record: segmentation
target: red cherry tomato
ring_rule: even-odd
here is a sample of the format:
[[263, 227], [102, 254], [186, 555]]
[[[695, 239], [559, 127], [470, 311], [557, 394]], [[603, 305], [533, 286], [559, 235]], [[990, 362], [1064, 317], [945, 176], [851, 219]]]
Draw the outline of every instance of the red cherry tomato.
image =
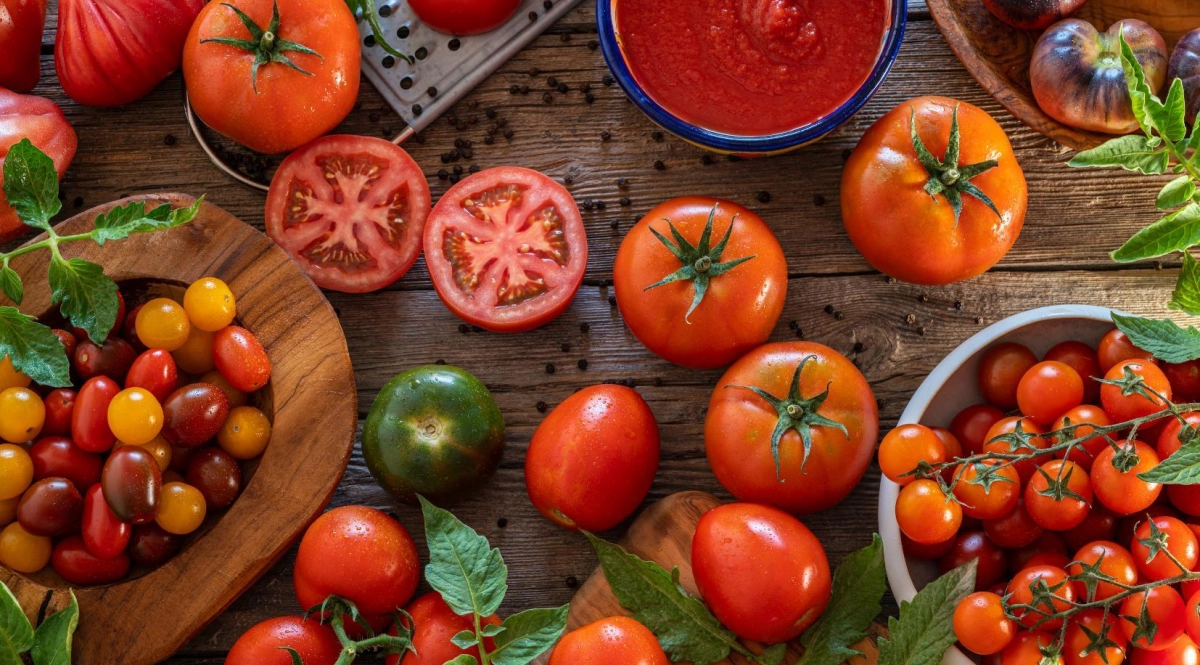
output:
[[1118, 329], [1114, 328], [1107, 333], [1098, 344], [1097, 352], [1101, 370], [1106, 373], [1114, 366], [1123, 361], [1132, 359], [1153, 360], [1152, 354], [1133, 345], [1126, 335]]
[[[1154, 450], [1140, 441], [1132, 442], [1133, 451], [1138, 459], [1136, 465], [1124, 472], [1117, 469], [1113, 463], [1116, 449], [1110, 446], [1105, 448], [1097, 457], [1091, 470], [1090, 477], [1095, 496], [1101, 503], [1118, 515], [1129, 515], [1145, 510], [1155, 503], [1162, 491], [1162, 485], [1141, 480], [1138, 476], [1157, 466], [1160, 460]], [[1126, 441], [1118, 441], [1118, 447], [1126, 451], [1131, 447], [1131, 443]]]
[[125, 381], [125, 388], [131, 388], [136, 387], [146, 389], [161, 403], [175, 390], [178, 382], [178, 370], [174, 359], [170, 353], [164, 349], [151, 349], [144, 352], [135, 359], [130, 368]]
[[272, 364], [266, 352], [252, 332], [237, 326], [230, 326], [214, 333], [213, 348], [214, 360], [218, 371], [233, 387], [242, 392], [252, 392], [265, 386], [270, 378]]
[[[1162, 516], [1142, 521], [1135, 531], [1130, 550], [1137, 563], [1138, 568], [1144, 580], [1151, 581], [1165, 580], [1193, 570], [1196, 566], [1198, 559], [1198, 543], [1195, 533], [1182, 521], [1174, 517]], [[1148, 543], [1152, 543], [1152, 525], [1166, 537], [1166, 550], [1157, 552], [1151, 558]], [[1183, 569], [1176, 565], [1175, 560], [1182, 564]]]
[[942, 440], [932, 429], [920, 424], [905, 424], [894, 428], [885, 435], [878, 450], [878, 462], [883, 473], [887, 478], [901, 485], [906, 485], [918, 478], [914, 473], [922, 462], [931, 466], [946, 462], [948, 458], [946, 447]]
[[[1099, 407], [1089, 404], [1085, 404], [1073, 408], [1062, 414], [1051, 427], [1056, 431], [1061, 430], [1069, 426], [1075, 426], [1070, 437], [1051, 437], [1053, 445], [1068, 440], [1088, 437], [1096, 432], [1096, 427], [1106, 427], [1112, 423], [1106, 413]], [[1095, 458], [1108, 444], [1108, 439], [1102, 435], [1097, 435], [1082, 441], [1079, 445], [1072, 448], [1066, 458], [1074, 462], [1086, 470], [1090, 470]], [[1061, 458], [1065, 455], [1060, 452], [1056, 455]]]
[[1029, 514], [1023, 498], [1019, 498], [1016, 507], [1005, 515], [995, 519], [983, 520], [983, 528], [989, 539], [999, 546], [1008, 549], [1022, 548], [1031, 544], [1042, 534], [1043, 528], [1035, 522]]
[[981, 358], [978, 373], [978, 387], [985, 400], [991, 404], [1002, 409], [1012, 409], [1018, 406], [1018, 385], [1025, 373], [1037, 363], [1037, 357], [1026, 346], [1009, 342], [995, 345], [989, 348]]
[[47, 394], [43, 401], [46, 413], [41, 435], [46, 436], [71, 436], [71, 421], [77, 394], [74, 390], [63, 388], [53, 390]]
[[[1200, 485], [1181, 485], [1174, 484], [1166, 486], [1166, 491], [1171, 502], [1177, 509], [1191, 516], [1200, 517]], [[1182, 445], [1179, 437], [1183, 429], [1183, 424], [1177, 419], [1168, 419], [1158, 439], [1156, 451], [1160, 460], [1166, 460], [1177, 451]], [[1189, 412], [1182, 415], [1190, 427], [1200, 427], [1200, 412]], [[47, 422], [49, 422], [49, 405], [47, 405]]]
[[[1062, 624], [1061, 618], [1042, 622], [1045, 616], [1042, 612], [1053, 614], [1062, 612], [1070, 608], [1076, 597], [1074, 584], [1069, 580], [1066, 572], [1060, 568], [1049, 566], [1034, 566], [1023, 569], [1014, 576], [1007, 586], [1010, 606], [1027, 605], [1033, 609], [1016, 607], [1012, 608], [1012, 615], [1024, 626], [1031, 629], [1036, 626], [1041, 629], [1052, 631], [1057, 630]], [[1034, 587], [1044, 583], [1056, 599], [1034, 603]]]
[[1196, 591], [1190, 595], [1190, 599], [1187, 603], [1187, 632], [1190, 638], [1194, 641], [1200, 638], [1200, 591]]
[[1061, 534], [1063, 539], [1071, 550], [1077, 551], [1089, 543], [1100, 540], [1114, 541], [1117, 528], [1117, 516], [1100, 503], [1094, 503], [1087, 516], [1081, 524]]
[[1069, 560], [1067, 547], [1060, 535], [1053, 532], [1045, 531], [1033, 541], [1030, 545], [1013, 550], [1009, 552], [1009, 570], [1017, 571], [1030, 567], [1030, 561], [1036, 557], [1050, 556], [1056, 559], [1061, 559], [1064, 567]]
[[1046, 352], [1043, 361], [1057, 361], [1065, 364], [1073, 368], [1083, 380], [1084, 388], [1084, 403], [1091, 404], [1098, 400], [1100, 385], [1099, 380], [1103, 378], [1104, 372], [1101, 368], [1097, 352], [1093, 348], [1082, 342], [1072, 340], [1059, 343]]
[[1045, 665], [1042, 652], [1042, 647], [1049, 647], [1055, 643], [1055, 636], [1045, 631], [1026, 631], [1022, 630], [1016, 635], [1011, 643], [1002, 651], [998, 660], [986, 662], [990, 665]]
[[1012, 466], [1001, 466], [1002, 462], [995, 460], [960, 464], [956, 469], [955, 474], [959, 480], [953, 490], [955, 498], [962, 504], [962, 510], [965, 516], [983, 520], [999, 518], [1011, 512], [1016, 506], [1021, 495], [1020, 482], [1016, 468]]
[[[1004, 453], [1018, 453], [1027, 454], [1035, 450], [1049, 447], [1049, 441], [1041, 435], [1045, 433], [1044, 428], [1027, 418], [1013, 416], [1004, 418], [993, 425], [986, 435], [986, 442], [983, 447], [983, 452]], [[1017, 472], [1023, 484], [1034, 475], [1035, 468], [1047, 460], [1042, 457], [1036, 457], [1015, 462], [1012, 466]], [[1016, 433], [1019, 427], [1020, 432], [1032, 435], [1020, 444], [1015, 441], [1005, 440], [999, 437]]]
[[144, 448], [137, 446], [120, 446], [110, 454], [104, 466], [101, 483], [106, 501], [113, 512], [120, 520], [133, 524], [143, 524], [154, 520], [158, 510], [162, 484], [161, 468], [153, 455]]
[[901, 539], [902, 545], [905, 555], [911, 558], [930, 561], [935, 560], [943, 556], [953, 548], [957, 539], [954, 536], [944, 542], [927, 545], [916, 542], [903, 533], [901, 533]]
[[1124, 588], [1138, 583], [1138, 568], [1133, 554], [1119, 544], [1107, 541], [1095, 541], [1084, 546], [1077, 552], [1067, 570], [1073, 576], [1082, 574], [1084, 565], [1093, 566], [1099, 563], [1101, 573], [1112, 578], [1114, 582], [1101, 581], [1097, 584], [1094, 597], [1089, 598], [1085, 584], [1078, 580], [1074, 582], [1077, 596], [1084, 602], [1108, 599], [1122, 592]]
[[73, 367], [78, 375], [85, 380], [97, 376], [106, 376], [118, 383], [122, 383], [126, 380], [127, 374], [137, 354], [129, 343], [118, 337], [110, 336], [102, 345], [98, 345], [90, 340], [82, 339], [77, 346], [73, 358]]
[[173, 446], [193, 448], [211, 440], [216, 436], [229, 414], [228, 396], [219, 387], [206, 383], [192, 383], [172, 392], [162, 404], [163, 418], [162, 436]]
[[80, 536], [71, 536], [58, 544], [54, 549], [51, 559], [51, 563], [55, 571], [70, 584], [84, 586], [110, 583], [124, 578], [130, 568], [130, 559], [124, 552], [112, 559], [106, 560], [97, 558], [89, 552]]
[[333, 665], [342, 652], [341, 643], [329, 625], [321, 623], [319, 619], [288, 616], [266, 620], [250, 628], [235, 642], [226, 657], [223, 665], [293, 665], [292, 655], [283, 646], [295, 650], [305, 665]]
[[913, 540], [924, 545], [932, 545], [944, 542], [954, 536], [959, 530], [963, 519], [961, 505], [947, 497], [936, 481], [921, 479], [903, 487], [897, 500], [896, 509], [897, 522], [902, 532]]
[[[1063, 652], [1066, 665], [1120, 665], [1125, 658], [1128, 642], [1120, 628], [1116, 625], [1117, 619], [1112, 613], [1106, 615], [1103, 609], [1093, 609], [1077, 613], [1068, 621]], [[1098, 651], [1088, 649], [1094, 635], [1105, 634], [1112, 644]]]
[[972, 560], [977, 560], [976, 590], [985, 590], [1003, 581], [1007, 566], [1005, 551], [996, 545], [982, 531], [963, 531], [957, 536], [951, 549], [938, 560], [939, 572], [944, 573], [966, 564]]
[[1002, 600], [999, 595], [989, 592], [977, 592], [969, 595], [958, 604], [953, 615], [953, 626], [960, 643], [971, 652], [981, 655], [988, 655], [1000, 652], [1011, 643], [1017, 631], [1015, 623], [1006, 616]]
[[1163, 363], [1159, 366], [1170, 383], [1176, 403], [1193, 403], [1200, 402], [1200, 359], [1177, 364]]
[[[416, 651], [409, 651], [403, 654], [403, 660], [397, 655], [388, 655], [384, 665], [442, 665], [464, 654], [479, 659], [479, 650], [477, 646], [467, 650], [458, 649], [450, 640], [461, 631], [475, 629], [472, 617], [456, 615], [437, 592], [429, 592], [412, 601], [404, 610], [412, 617], [412, 643]], [[482, 619], [483, 625], [500, 625], [500, 619], [494, 614]], [[485, 638], [485, 645], [490, 653], [494, 647], [492, 638]], [[395, 635], [397, 630], [393, 627], [389, 633]]]
[[[942, 443], [946, 453], [946, 460], [952, 460], [958, 459], [964, 456], [964, 451], [962, 443], [949, 429], [934, 426], [930, 428]], [[952, 481], [954, 472], [954, 467], [945, 467], [942, 472], [942, 476], [948, 483]]]
[[1025, 488], [1024, 498], [1031, 517], [1043, 528], [1055, 531], [1066, 531], [1082, 523], [1090, 511], [1093, 498], [1093, 491], [1088, 473], [1073, 462], [1055, 459], [1040, 466]]
[[28, 451], [33, 463], [35, 480], [53, 477], [61, 477], [70, 480], [79, 492], [83, 493], [94, 484], [100, 482], [103, 459], [99, 454], [84, 451], [65, 437], [52, 436], [39, 439]]
[[95, 484], [88, 490], [84, 500], [82, 519], [82, 538], [88, 552], [99, 559], [108, 560], [116, 558], [124, 552], [131, 538], [132, 526], [120, 520], [110, 509], [105, 498], [100, 484]]
[[1084, 393], [1084, 382], [1075, 369], [1063, 363], [1055, 361], [1042, 361], [1029, 369], [1020, 379], [1017, 390], [1017, 400], [1021, 413], [1043, 426], [1048, 426], [1063, 413], [1083, 403]]
[[977, 454], [982, 452], [988, 432], [996, 423], [1005, 417], [1004, 412], [994, 406], [983, 404], [977, 404], [965, 408], [956, 415], [950, 424], [950, 430], [963, 445], [965, 454]]
[[1128, 665], [1200, 665], [1200, 650], [1192, 638], [1184, 637], [1165, 649], [1157, 651], [1151, 651], [1143, 649], [1134, 649]]
[[552, 652], [548, 665], [598, 665], [602, 663], [629, 665], [668, 665], [669, 661], [654, 634], [642, 624], [630, 617], [618, 616], [599, 620], [566, 634]]
[[153, 522], [149, 523], [133, 526], [131, 539], [128, 548], [128, 554], [135, 564], [145, 567], [156, 567], [161, 565], [178, 553], [182, 546], [183, 537], [169, 533]]
[[[1157, 586], [1130, 596], [1120, 604], [1121, 627], [1126, 637], [1135, 647], [1152, 651], [1157, 651], [1168, 648], [1185, 636], [1187, 621], [1185, 614], [1186, 605], [1180, 595], [1172, 586]], [[1125, 617], [1139, 617], [1143, 610], [1144, 606], [1149, 619], [1157, 628], [1152, 640], [1143, 635], [1134, 640], [1136, 624]]]
[[520, 0], [415, 0], [409, 4], [422, 22], [434, 29], [444, 33], [458, 35], [472, 35], [488, 32], [504, 24], [514, 13], [520, 4]]
[[1149, 399], [1144, 395], [1136, 393], [1125, 395], [1122, 386], [1105, 384], [1101, 388], [1101, 401], [1105, 411], [1112, 422], [1119, 423], [1153, 414], [1164, 409], [1164, 401], [1172, 398], [1171, 386], [1162, 371], [1150, 361], [1138, 359], [1120, 361], [1105, 374], [1105, 380], [1119, 380], [1124, 378], [1126, 370], [1141, 377], [1146, 387], [1158, 394]]
[[105, 376], [96, 376], [86, 381], [80, 389], [72, 415], [72, 437], [75, 444], [84, 451], [99, 453], [109, 451], [116, 441], [116, 437], [109, 428], [107, 415], [110, 402], [122, 390], [116, 382]]
[[79, 527], [83, 504], [82, 496], [73, 483], [64, 478], [51, 477], [34, 482], [23, 494], [16, 510], [17, 520], [25, 531], [35, 536], [54, 537], [61, 536], [76, 531]]

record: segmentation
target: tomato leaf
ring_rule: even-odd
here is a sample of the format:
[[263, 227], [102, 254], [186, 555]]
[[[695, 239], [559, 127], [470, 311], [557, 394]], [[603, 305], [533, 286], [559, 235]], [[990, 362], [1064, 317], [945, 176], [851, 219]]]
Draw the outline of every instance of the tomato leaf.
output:
[[1171, 85], [1160, 117], [1156, 117], [1156, 125], [1163, 136], [1169, 141], [1177, 142], [1187, 137], [1186, 110], [1184, 88], [1182, 79], [1176, 77]]
[[1152, 146], [1145, 135], [1128, 135], [1112, 139], [1097, 147], [1078, 153], [1068, 162], [1069, 166], [1080, 168], [1089, 168], [1119, 166], [1127, 170], [1140, 172], [1146, 174], [1162, 174], [1168, 170], [1170, 156], [1165, 148]]
[[27, 137], [10, 148], [4, 161], [3, 170], [4, 176], [3, 189], [8, 201], [25, 224], [46, 231], [50, 229], [50, 221], [61, 209], [61, 202], [58, 197], [59, 181], [52, 159], [32, 144]]
[[84, 329], [92, 341], [98, 344], [102, 344], [114, 326], [119, 307], [117, 284], [103, 274], [103, 267], [80, 258], [65, 260], [55, 254], [50, 261], [49, 280], [52, 302], [59, 305], [62, 313], [74, 326]]
[[445, 665], [478, 665], [477, 659], [473, 656], [469, 654], [462, 654], [443, 664]]
[[874, 534], [872, 544], [846, 557], [834, 572], [831, 599], [820, 619], [802, 635], [801, 641], [806, 650], [795, 665], [840, 665], [850, 658], [863, 655], [850, 647], [867, 635], [867, 629], [881, 610], [882, 599], [887, 589], [882, 540], [878, 534]]
[[134, 233], [145, 233], [178, 226], [191, 221], [195, 218], [203, 201], [202, 196], [189, 207], [172, 209], [170, 205], [165, 203], [147, 211], [145, 201], [134, 202], [113, 209], [96, 217], [94, 230], [89, 234], [97, 244], [103, 246], [106, 241], [123, 239]]
[[1155, 206], [1160, 209], [1173, 209], [1191, 201], [1196, 191], [1196, 186], [1191, 179], [1190, 175], [1185, 174], [1167, 183], [1160, 191], [1156, 198]]
[[1166, 484], [1189, 485], [1200, 484], [1200, 440], [1193, 440], [1182, 447], [1165, 460], [1161, 461], [1157, 466], [1137, 476], [1147, 482]]
[[553, 646], [560, 638], [566, 627], [569, 605], [564, 605], [553, 609], [535, 609], [527, 610], [511, 616], [504, 620], [502, 624], [504, 630], [495, 637], [495, 647], [490, 656], [491, 662], [497, 665], [525, 665]]
[[1183, 254], [1183, 263], [1177, 283], [1168, 306], [1171, 309], [1184, 312], [1194, 316], [1200, 316], [1200, 263], [1186, 250]]
[[1147, 137], [1151, 137], [1151, 128], [1154, 124], [1154, 117], [1149, 108], [1154, 104], [1162, 105], [1156, 100], [1145, 79], [1144, 71], [1134, 52], [1125, 39], [1123, 30], [1119, 36], [1120, 46], [1120, 55], [1124, 76], [1131, 101], [1132, 111], [1141, 128]]
[[6, 355], [10, 357], [15, 369], [23, 373], [40, 385], [52, 387], [67, 387], [71, 386], [69, 365], [61, 340], [46, 326], [36, 322], [33, 317], [23, 314], [14, 307], [0, 306], [0, 358]]
[[31, 653], [34, 665], [71, 665], [71, 658], [73, 637], [79, 621], [79, 607], [73, 591], [69, 591], [71, 600], [70, 604], [65, 608], [45, 619], [35, 632]]
[[1123, 263], [1137, 261], [1160, 256], [1176, 251], [1182, 251], [1200, 242], [1200, 204], [1193, 202], [1183, 208], [1160, 219], [1139, 231], [1123, 245], [1111, 253], [1113, 260]]
[[972, 561], [950, 571], [927, 585], [911, 601], [901, 603], [899, 619], [889, 616], [888, 624], [889, 638], [879, 638], [879, 665], [937, 665], [956, 640], [953, 628], [953, 613], [959, 602], [974, 591], [978, 560]]
[[451, 637], [450, 641], [457, 647], [464, 650], [477, 646], [478, 642], [477, 636], [473, 630], [463, 630]]
[[1170, 320], [1156, 320], [1133, 316], [1129, 316], [1113, 313], [1112, 318], [1116, 326], [1127, 335], [1134, 345], [1153, 354], [1156, 358], [1169, 363], [1183, 363], [1200, 357], [1200, 332], [1193, 325], [1185, 329]]
[[430, 558], [425, 570], [427, 582], [438, 592], [456, 614], [488, 616], [497, 612], [507, 591], [507, 568], [498, 549], [491, 547], [488, 540], [460, 521], [452, 514], [431, 504], [423, 497], [419, 497], [424, 518], [426, 535]]
[[24, 665], [20, 654], [27, 652], [34, 645], [34, 630], [15, 597], [5, 584], [0, 583], [0, 665]]
[[23, 299], [23, 283], [16, 271], [6, 264], [0, 267], [0, 291], [14, 303], [20, 305]]

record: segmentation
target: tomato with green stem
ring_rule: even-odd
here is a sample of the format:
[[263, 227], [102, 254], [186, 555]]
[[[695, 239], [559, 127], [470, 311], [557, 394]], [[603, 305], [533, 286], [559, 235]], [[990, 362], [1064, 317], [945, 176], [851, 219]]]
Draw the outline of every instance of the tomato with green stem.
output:
[[549, 665], [599, 665], [619, 663], [633, 665], [666, 665], [670, 662], [655, 636], [650, 630], [633, 618], [621, 616], [615, 616], [591, 623], [566, 634], [554, 648], [549, 660]]
[[[1073, 428], [1065, 438], [1082, 438], [1091, 436], [1065, 453], [1061, 452], [1057, 454], [1058, 457], [1067, 459], [1090, 471], [1095, 458], [1109, 443], [1108, 437], [1102, 434], [1097, 434], [1097, 427], [1107, 427], [1112, 423], [1103, 409], [1091, 404], [1084, 404], [1066, 411], [1052, 425], [1052, 431], [1059, 431], [1069, 427]], [[1058, 445], [1061, 435], [1050, 437], [1052, 445]]]
[[945, 542], [957, 533], [962, 523], [962, 510], [959, 504], [946, 496], [936, 481], [921, 479], [903, 487], [897, 500], [896, 511], [898, 525], [902, 532], [917, 543], [928, 545]]
[[[1158, 651], [1168, 648], [1185, 636], [1187, 623], [1185, 613], [1186, 605], [1179, 593], [1171, 586], [1155, 586], [1133, 594], [1122, 601], [1119, 609], [1121, 628], [1129, 642], [1137, 648], [1153, 651]], [[1154, 626], [1153, 631], [1143, 630], [1148, 626]]]
[[[1041, 649], [1051, 647], [1055, 642], [1055, 636], [1045, 631], [1038, 630], [1034, 631], [1019, 631], [1013, 640], [1001, 653], [999, 661], [1000, 665], [1048, 665]], [[1049, 665], [1064, 665], [1059, 661], [1051, 661]]]
[[[1015, 574], [1007, 587], [1007, 602], [1012, 616], [1024, 627], [1030, 629], [1037, 628], [1050, 631], [1056, 630], [1063, 624], [1061, 619], [1048, 619], [1047, 615], [1057, 614], [1069, 610], [1076, 598], [1074, 583], [1068, 579], [1068, 574], [1060, 568], [1045, 565], [1028, 567]], [[1039, 592], [1046, 596], [1039, 600]]]
[[989, 655], [1000, 652], [1011, 643], [1016, 633], [1016, 624], [1006, 616], [1002, 600], [999, 595], [989, 592], [976, 592], [967, 596], [956, 606], [953, 616], [953, 626], [955, 635], [963, 646], [970, 651], [979, 655]]
[[1017, 470], [1012, 466], [997, 460], [984, 460], [957, 465], [955, 473], [957, 480], [953, 485], [953, 494], [962, 505], [962, 512], [968, 517], [985, 520], [999, 518], [1011, 512], [1016, 506], [1021, 494], [1021, 485]]
[[1178, 518], [1167, 516], [1160, 516], [1142, 521], [1135, 531], [1130, 550], [1136, 561], [1143, 579], [1150, 581], [1158, 581], [1172, 578], [1191, 571], [1195, 568], [1200, 554], [1196, 535], [1188, 525]]
[[[1183, 446], [1183, 439], [1195, 437], [1197, 427], [1200, 428], [1200, 412], [1189, 412], [1182, 414], [1183, 421], [1176, 418], [1168, 420], [1157, 441], [1156, 451], [1160, 460], [1166, 460]], [[1166, 486], [1166, 491], [1172, 504], [1182, 512], [1194, 517], [1200, 517], [1200, 485], [1171, 484]]]
[[1161, 462], [1153, 449], [1139, 441], [1119, 440], [1115, 446], [1108, 446], [1098, 454], [1089, 473], [1094, 493], [1099, 502], [1118, 515], [1131, 515], [1147, 509], [1155, 503], [1162, 491], [1162, 484], [1142, 480], [1139, 475], [1152, 469]]
[[341, 654], [342, 646], [332, 628], [315, 617], [307, 618], [288, 616], [266, 620], [255, 625], [240, 636], [231, 648], [225, 659], [225, 665], [292, 665], [295, 661], [288, 649], [293, 650], [305, 665], [333, 665]]
[[978, 386], [981, 394], [987, 402], [1002, 409], [1012, 409], [1018, 406], [1018, 391], [1021, 380], [1029, 370], [1037, 364], [1037, 356], [1024, 345], [1011, 342], [1004, 342], [988, 348], [980, 360], [977, 377]]
[[[1028, 418], [1015, 416], [1010, 416], [997, 421], [987, 433], [983, 451], [987, 453], [1028, 455], [1034, 451], [1050, 447], [1050, 442], [1044, 437], [1045, 429]], [[1012, 464], [1023, 484], [1033, 477], [1036, 467], [1044, 461], [1042, 456], [1032, 458], [1020, 459]]]
[[917, 479], [916, 473], [922, 465], [933, 466], [947, 461], [948, 453], [942, 439], [932, 429], [919, 424], [904, 424], [893, 429], [884, 436], [878, 451], [878, 462], [882, 472], [888, 479], [901, 485], [905, 485]]
[[1094, 495], [1088, 472], [1073, 462], [1056, 459], [1041, 465], [1027, 484], [1024, 491], [1025, 504], [1033, 520], [1045, 529], [1056, 531], [1066, 531], [1081, 524], [1090, 510]]
[[1172, 399], [1171, 385], [1161, 370], [1153, 362], [1139, 359], [1120, 361], [1105, 373], [1105, 383], [1101, 388], [1101, 403], [1106, 413], [1113, 422], [1124, 422], [1157, 413], [1165, 409], [1165, 404]]
[[[1120, 665], [1126, 657], [1128, 642], [1117, 623], [1117, 617], [1113, 614], [1106, 614], [1103, 609], [1092, 609], [1078, 612], [1067, 621], [1063, 652], [1066, 665]], [[1102, 635], [1107, 638], [1104, 646], [1098, 649], [1092, 645], [1094, 637]]]
[[1084, 381], [1075, 369], [1064, 363], [1056, 361], [1041, 361], [1027, 370], [1018, 383], [1017, 395], [1018, 407], [1022, 413], [1041, 425], [1048, 426], [1063, 413], [1082, 404], [1084, 396]]
[[1137, 584], [1139, 578], [1137, 563], [1134, 556], [1128, 549], [1114, 542], [1098, 540], [1085, 545], [1076, 552], [1066, 571], [1073, 576], [1081, 576], [1088, 569], [1093, 569], [1112, 581], [1099, 580], [1092, 589], [1082, 580], [1075, 580], [1077, 597], [1084, 602], [1107, 599], [1122, 593], [1126, 588]]
[[[478, 661], [480, 657], [478, 645], [466, 650], [459, 648], [450, 640], [461, 631], [474, 631], [473, 617], [456, 615], [437, 591], [425, 594], [415, 599], [404, 609], [411, 618], [411, 623], [405, 618], [399, 620], [413, 631], [411, 639], [415, 651], [408, 651], [401, 655], [391, 654], [385, 660], [385, 665], [443, 665], [462, 655], [470, 655]], [[482, 626], [500, 626], [501, 620], [494, 614], [481, 619]], [[494, 648], [494, 639], [485, 637], [485, 649], [490, 653]], [[397, 635], [397, 629], [393, 625], [388, 634]]]

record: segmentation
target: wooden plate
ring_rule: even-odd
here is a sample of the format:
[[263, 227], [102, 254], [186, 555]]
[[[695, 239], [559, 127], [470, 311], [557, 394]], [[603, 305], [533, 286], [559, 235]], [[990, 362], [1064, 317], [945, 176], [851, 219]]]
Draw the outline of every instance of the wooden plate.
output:
[[[1000, 21], [985, 8], [981, 0], [927, 0], [928, 8], [952, 49], [979, 84], [1016, 117], [1035, 130], [1075, 150], [1097, 146], [1113, 136], [1080, 130], [1063, 125], [1041, 111], [1032, 93], [1029, 80], [1029, 67], [1032, 52], [1041, 32], [1016, 29]], [[1170, 51], [1183, 35], [1200, 26], [1200, 3], [1195, 0], [1091, 0], [1075, 16], [1091, 22], [1102, 31], [1120, 19], [1135, 18], [1147, 22], [1163, 35]]]
[[[271, 443], [236, 503], [171, 561], [142, 577], [108, 586], [76, 589], [81, 615], [74, 651], [75, 665], [151, 665], [169, 656], [216, 616], [273, 564], [331, 499], [345, 469], [354, 444], [357, 418], [357, 396], [346, 342], [333, 308], [286, 254], [261, 233], [213, 205], [204, 204], [194, 222], [168, 231], [139, 235], [101, 247], [85, 242], [64, 246], [64, 254], [100, 263], [113, 280], [161, 280], [180, 284], [213, 274], [228, 283], [238, 299], [238, 317], [263, 343], [273, 363], [272, 380], [263, 403], [274, 424]], [[0, 567], [0, 580], [10, 587], [32, 621], [68, 603], [65, 582], [47, 572], [30, 579]], [[39, 314], [52, 308], [46, 279], [49, 251], [29, 253], [14, 260], [12, 265], [25, 279], [26, 293], [22, 311]], [[118, 201], [77, 215], [56, 227], [61, 234], [90, 230], [97, 214], [134, 199], [186, 207], [195, 199], [186, 195], [165, 194]], [[0, 304], [10, 304], [1, 294]]]
[[[678, 566], [680, 573], [680, 584], [693, 595], [698, 596], [690, 562], [691, 544], [700, 516], [723, 503], [712, 495], [695, 490], [671, 495], [650, 506], [634, 521], [621, 544], [629, 551], [645, 559], [656, 562], [668, 570]], [[607, 617], [630, 613], [623, 610], [608, 584], [602, 569], [598, 567], [570, 601], [567, 631]], [[885, 631], [876, 623], [871, 630], [871, 635], [853, 647], [865, 655], [848, 661], [848, 665], [874, 665], [879, 661], [874, 639]], [[784, 664], [792, 664], [799, 658], [802, 650], [797, 641], [789, 646]], [[748, 661], [735, 654], [732, 658], [715, 665], [750, 665]], [[549, 653], [534, 661], [534, 665], [545, 665], [549, 659]]]

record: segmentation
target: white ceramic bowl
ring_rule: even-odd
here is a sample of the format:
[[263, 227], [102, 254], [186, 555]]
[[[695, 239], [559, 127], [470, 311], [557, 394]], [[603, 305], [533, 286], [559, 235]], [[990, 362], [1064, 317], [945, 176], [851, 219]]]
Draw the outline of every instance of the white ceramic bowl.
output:
[[[899, 424], [918, 423], [947, 428], [954, 416], [965, 407], [983, 402], [977, 386], [978, 365], [985, 350], [998, 342], [1016, 342], [1025, 345], [1040, 357], [1055, 344], [1069, 340], [1078, 340], [1094, 346], [1106, 332], [1112, 329], [1111, 310], [1105, 307], [1082, 305], [1059, 305], [1025, 311], [997, 322], [966, 340], [937, 365], [916, 391], [900, 418]], [[881, 481], [879, 500], [879, 530], [884, 542], [887, 573], [890, 587], [898, 602], [911, 600], [919, 589], [939, 575], [934, 562], [908, 559], [904, 554], [894, 508], [900, 487], [885, 477]], [[976, 661], [953, 646], [942, 661], [941, 665], [974, 665]]]

